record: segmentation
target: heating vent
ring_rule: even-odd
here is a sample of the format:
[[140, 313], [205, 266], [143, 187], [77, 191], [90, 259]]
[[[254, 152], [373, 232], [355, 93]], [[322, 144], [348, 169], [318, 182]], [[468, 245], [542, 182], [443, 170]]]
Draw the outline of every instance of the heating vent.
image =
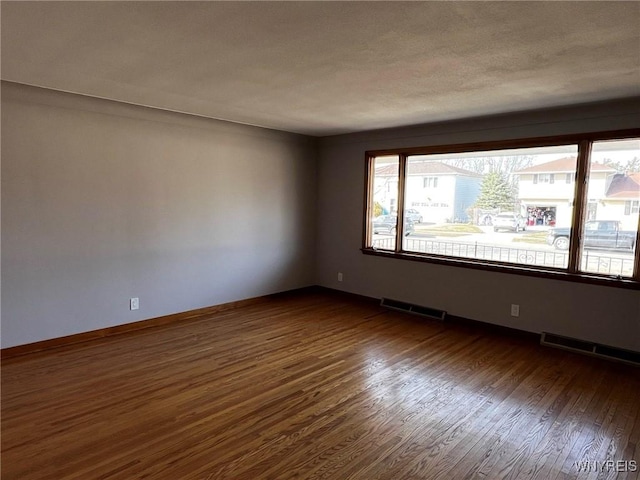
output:
[[432, 318], [442, 321], [445, 319], [446, 313], [445, 311], [423, 306], [416, 305], [400, 301], [384, 298], [382, 298], [381, 303], [382, 306], [396, 310], [402, 311]]
[[558, 335], [552, 334], [544, 331], [541, 336], [541, 344], [573, 351], [580, 352], [599, 357], [616, 360], [636, 365], [640, 365], [640, 352], [636, 352], [618, 348]]

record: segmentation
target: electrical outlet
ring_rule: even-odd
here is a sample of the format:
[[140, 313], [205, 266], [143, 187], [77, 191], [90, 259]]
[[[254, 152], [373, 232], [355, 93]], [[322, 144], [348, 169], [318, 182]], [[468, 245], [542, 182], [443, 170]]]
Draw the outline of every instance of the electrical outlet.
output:
[[337, 277], [338, 281], [341, 282], [343, 281], [343, 274], [342, 272], [338, 272]]
[[515, 317], [519, 317], [519, 305], [517, 304], [511, 304], [511, 316]]
[[135, 297], [130, 299], [130, 310], [138, 310], [139, 308], [139, 298], [137, 297]]

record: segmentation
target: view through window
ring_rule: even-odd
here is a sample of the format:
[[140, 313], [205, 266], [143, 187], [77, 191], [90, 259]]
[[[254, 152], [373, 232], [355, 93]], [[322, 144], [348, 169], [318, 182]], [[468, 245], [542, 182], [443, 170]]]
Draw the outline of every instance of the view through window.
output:
[[[599, 274], [623, 278], [633, 278], [638, 252], [636, 243], [640, 211], [640, 139], [592, 141], [587, 163], [585, 188], [577, 189], [579, 143], [521, 148], [474, 151], [459, 153], [402, 155], [374, 157], [371, 170], [369, 233], [365, 247], [399, 253], [422, 254], [426, 257], [458, 258], [499, 265], [519, 265], [541, 270], [560, 270]], [[404, 223], [401, 247], [396, 249], [398, 205], [403, 202]], [[583, 221], [579, 229], [575, 228], [576, 205], [581, 205]], [[571, 249], [572, 241], [579, 242], [579, 250]], [[580, 232], [580, 239], [572, 239], [572, 232]]]
[[593, 142], [587, 186], [587, 214], [583, 230], [580, 269], [585, 272], [600, 273], [629, 277], [633, 276], [634, 257], [637, 251], [636, 243], [639, 211], [637, 207], [640, 200], [640, 139], [626, 141], [609, 141]]
[[375, 158], [373, 164], [373, 179], [370, 209], [371, 213], [369, 230], [376, 238], [373, 244], [379, 249], [394, 250], [396, 243], [397, 216], [399, 168], [399, 156], [384, 156]]

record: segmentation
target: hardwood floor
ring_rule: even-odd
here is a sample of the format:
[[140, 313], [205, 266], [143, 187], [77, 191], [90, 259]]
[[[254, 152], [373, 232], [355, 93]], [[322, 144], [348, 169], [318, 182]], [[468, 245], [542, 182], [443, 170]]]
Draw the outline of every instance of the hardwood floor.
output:
[[[169, 325], [8, 360], [2, 364], [2, 479], [165, 479], [169, 480], [258, 479], [448, 479], [637, 479], [640, 468], [640, 369], [539, 346], [528, 339], [501, 335], [477, 328], [449, 325], [386, 310], [372, 304], [326, 291], [284, 297], [174, 325]], [[577, 464], [592, 471], [579, 472]]]

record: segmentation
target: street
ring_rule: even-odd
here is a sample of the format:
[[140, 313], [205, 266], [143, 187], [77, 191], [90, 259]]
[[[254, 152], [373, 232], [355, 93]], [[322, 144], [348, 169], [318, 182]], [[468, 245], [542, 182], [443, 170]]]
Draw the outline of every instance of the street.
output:
[[[416, 231], [405, 238], [403, 248], [407, 251], [465, 258], [469, 258], [557, 268], [566, 268], [568, 264], [568, 253], [545, 243], [547, 227], [540, 227], [522, 232], [493, 231], [493, 227], [487, 226], [444, 225], [440, 226], [428, 225], [416, 225]], [[586, 249], [582, 254], [581, 269], [586, 272], [612, 275], [631, 276], [633, 271], [633, 252], [625, 250]], [[373, 246], [382, 249], [393, 249], [394, 236], [378, 234], [373, 236]]]

